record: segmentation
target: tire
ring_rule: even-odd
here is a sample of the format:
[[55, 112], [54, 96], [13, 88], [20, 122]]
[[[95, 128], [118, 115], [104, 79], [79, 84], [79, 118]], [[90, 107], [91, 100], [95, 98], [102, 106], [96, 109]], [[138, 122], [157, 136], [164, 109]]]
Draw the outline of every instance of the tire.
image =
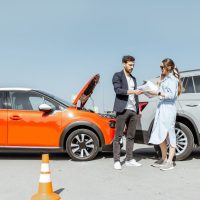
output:
[[159, 145], [154, 145], [154, 149], [158, 158], [158, 159], [162, 158], [162, 155], [161, 150]]
[[[191, 153], [193, 149], [194, 143], [194, 139], [193, 135], [191, 131], [185, 124], [178, 122], [177, 121], [175, 127], [176, 139], [176, 143], [177, 141], [176, 148], [176, 152], [175, 159], [178, 160], [185, 160]], [[154, 148], [159, 158], [160, 156], [161, 158], [161, 151], [159, 145], [154, 145]]]
[[68, 154], [71, 158], [72, 160], [81, 161], [87, 161], [91, 160], [95, 158], [98, 152], [99, 146], [99, 140], [95, 133], [89, 130], [85, 129], [79, 129], [72, 132], [67, 139], [66, 144], [66, 149]]

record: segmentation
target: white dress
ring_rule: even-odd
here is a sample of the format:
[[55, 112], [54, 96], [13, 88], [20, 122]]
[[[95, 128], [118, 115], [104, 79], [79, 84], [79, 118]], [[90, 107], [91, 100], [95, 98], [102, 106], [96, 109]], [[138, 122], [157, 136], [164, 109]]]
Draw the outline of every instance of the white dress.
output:
[[154, 123], [149, 143], [154, 144], [158, 144], [162, 143], [166, 138], [168, 142], [172, 147], [176, 147], [175, 125], [176, 117], [176, 108], [175, 103], [177, 98], [178, 92], [178, 79], [171, 73], [163, 79], [161, 83], [158, 91], [165, 95], [165, 97], [160, 97], [160, 100], [157, 106]]

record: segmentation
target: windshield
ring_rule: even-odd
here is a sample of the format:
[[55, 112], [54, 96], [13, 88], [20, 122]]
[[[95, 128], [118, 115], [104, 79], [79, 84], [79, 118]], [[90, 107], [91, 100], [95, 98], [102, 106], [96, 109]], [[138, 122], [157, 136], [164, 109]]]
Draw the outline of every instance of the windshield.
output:
[[73, 104], [61, 98], [51, 94], [50, 93], [39, 90], [37, 91], [41, 93], [42, 93], [52, 98], [52, 99], [56, 99], [55, 100], [60, 102], [65, 105], [68, 106], [68, 107], [72, 105]]

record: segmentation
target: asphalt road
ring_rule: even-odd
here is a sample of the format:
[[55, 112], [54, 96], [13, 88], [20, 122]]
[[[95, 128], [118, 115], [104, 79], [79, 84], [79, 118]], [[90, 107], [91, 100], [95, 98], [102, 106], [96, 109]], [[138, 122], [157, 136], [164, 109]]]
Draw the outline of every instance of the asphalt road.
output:
[[[50, 154], [50, 166], [54, 192], [59, 194], [62, 200], [127, 200], [189, 200], [199, 200], [200, 196], [200, 166], [199, 162], [200, 156], [200, 149], [196, 149], [187, 161], [177, 161], [176, 166], [174, 170], [164, 172], [150, 166], [155, 160], [155, 154], [153, 148], [149, 146], [135, 144], [134, 157], [143, 164], [141, 167], [124, 167], [120, 172], [113, 169], [113, 163], [112, 154], [105, 153], [103, 154], [99, 154], [95, 160], [87, 162], [75, 162], [70, 160], [69, 157], [64, 154]], [[30, 200], [32, 196], [37, 192], [41, 161], [41, 154], [12, 154], [0, 153], [0, 200]], [[125, 159], [123, 155], [122, 160]]]

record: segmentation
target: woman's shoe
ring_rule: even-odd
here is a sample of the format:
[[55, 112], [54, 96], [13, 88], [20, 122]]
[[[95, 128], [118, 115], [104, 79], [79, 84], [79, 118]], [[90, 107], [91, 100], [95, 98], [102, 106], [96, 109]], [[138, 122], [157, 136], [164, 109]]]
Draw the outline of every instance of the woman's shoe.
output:
[[155, 162], [153, 162], [155, 163], [151, 165], [151, 166], [159, 168], [164, 166], [167, 161], [165, 160], [159, 159], [161, 160], [159, 160]]
[[173, 162], [168, 161], [164, 164], [165, 165], [161, 167], [160, 170], [165, 171], [169, 170], [174, 169], [174, 167]]

